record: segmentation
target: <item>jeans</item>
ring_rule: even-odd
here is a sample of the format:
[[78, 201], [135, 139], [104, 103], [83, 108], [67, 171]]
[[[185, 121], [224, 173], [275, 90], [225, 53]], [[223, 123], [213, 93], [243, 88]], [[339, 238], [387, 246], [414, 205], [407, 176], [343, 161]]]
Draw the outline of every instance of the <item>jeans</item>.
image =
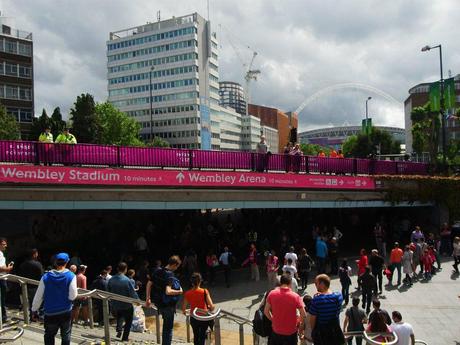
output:
[[317, 257], [317, 268], [318, 274], [322, 274], [325, 273], [325, 266], [326, 258], [318, 257]]
[[372, 274], [375, 276], [378, 283], [378, 288], [379, 292], [382, 292], [382, 287], [383, 273], [381, 268], [380, 270], [376, 271], [372, 271]]
[[363, 309], [366, 309], [366, 312], [369, 312], [371, 307], [373, 294], [372, 295], [372, 290], [363, 289], [362, 292], [362, 305]]
[[302, 289], [306, 289], [308, 283], [309, 275], [309, 271], [303, 271], [299, 272], [299, 274], [301, 283], [301, 287]]
[[352, 345], [352, 342], [353, 338], [355, 339], [356, 345], [362, 345], [362, 337], [361, 337], [351, 337], [347, 339], [347, 341], [348, 345]]
[[345, 304], [348, 304], [349, 302], [349, 292], [350, 284], [346, 283], [347, 284], [342, 284], [342, 288], [341, 292], [342, 292], [343, 299], [345, 302]]
[[6, 289], [7, 285], [6, 281], [2, 280], [1, 282], [0, 280], [0, 287], [1, 301], [0, 299], [1, 307], [2, 319], [4, 323], [7, 319], [6, 306], [5, 307], [6, 301]]
[[250, 263], [251, 273], [251, 279], [256, 280], [254, 281], [259, 281], [260, 279], [259, 268], [257, 264], [255, 263], [251, 264]]
[[269, 345], [297, 345], [297, 333], [295, 333], [291, 335], [280, 335], [273, 332], [270, 338], [270, 342]]
[[277, 285], [277, 272], [275, 271], [271, 271], [273, 272], [267, 272], [268, 284], [268, 290], [270, 290], [274, 289]]
[[[132, 323], [133, 319], [133, 315], [134, 311], [132, 306], [131, 305], [128, 309], [124, 309], [118, 310], [115, 312], [116, 318], [116, 329], [117, 333], [121, 333], [123, 330], [122, 341], [124, 341], [128, 340]], [[124, 328], [123, 325], [123, 320], [124, 322]]]
[[193, 330], [193, 341], [194, 345], [205, 345], [206, 337], [206, 333], [209, 326], [209, 323], [206, 321], [202, 321], [194, 319], [196, 318], [190, 317], [190, 323]]
[[225, 281], [227, 287], [230, 287], [230, 282], [231, 270], [231, 266], [229, 265], [223, 265]]
[[[394, 274], [395, 268], [398, 272], [398, 285], [401, 284], [401, 262], [397, 263], [393, 263], [391, 264], [392, 268], [392, 271]], [[392, 283], [392, 279], [391, 278], [390, 283]]]
[[60, 314], [54, 315], [49, 316], [45, 315], [44, 322], [44, 327], [45, 331], [44, 336], [44, 345], [55, 345], [55, 337], [59, 329], [60, 330], [61, 340], [61, 345], [70, 345], [71, 337], [71, 329], [72, 325], [71, 320], [71, 311]]
[[171, 345], [172, 339], [174, 320], [175, 311], [175, 307], [173, 306], [166, 306], [168, 307], [163, 307], [159, 309], [160, 314], [161, 314], [163, 319], [162, 338], [162, 345]]

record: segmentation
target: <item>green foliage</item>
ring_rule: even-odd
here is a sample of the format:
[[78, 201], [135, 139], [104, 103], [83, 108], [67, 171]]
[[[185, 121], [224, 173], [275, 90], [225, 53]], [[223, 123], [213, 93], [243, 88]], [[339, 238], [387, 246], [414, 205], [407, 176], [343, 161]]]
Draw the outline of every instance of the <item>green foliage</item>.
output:
[[300, 148], [304, 155], [313, 156], [317, 156], [321, 150], [327, 155], [329, 155], [330, 150], [328, 147], [324, 147], [317, 144], [309, 144], [301, 143], [300, 146]]
[[100, 121], [96, 113], [96, 105], [93, 96], [87, 93], [78, 96], [71, 111], [70, 110], [72, 125], [72, 132], [76, 137], [78, 142], [85, 143], [92, 143], [96, 144], [101, 142], [101, 138], [102, 134]]
[[168, 142], [162, 138], [155, 136], [152, 141], [149, 142], [145, 145], [148, 147], [161, 147], [165, 148], [170, 147], [170, 146], [169, 142]]
[[361, 133], [360, 134], [348, 137], [342, 145], [344, 154], [346, 157], [365, 158], [378, 153], [383, 154], [400, 154], [400, 143], [394, 140], [388, 132], [382, 131], [374, 127], [373, 126], [369, 135]]
[[133, 119], [117, 109], [111, 104], [107, 102], [95, 105], [95, 113], [99, 120], [101, 127], [101, 144], [109, 144], [127, 146], [143, 146], [143, 142], [139, 138], [140, 124]]
[[37, 141], [40, 135], [45, 129], [45, 128], [49, 126], [51, 127], [51, 119], [49, 118], [45, 109], [43, 109], [41, 115], [37, 118], [33, 118], [31, 129], [29, 136], [29, 140], [33, 141]]
[[430, 156], [432, 162], [436, 161], [439, 147], [439, 136], [441, 124], [438, 112], [430, 112], [430, 103], [428, 102], [423, 106], [414, 108], [411, 113], [411, 119], [413, 123], [412, 127], [413, 145], [414, 150], [418, 153], [429, 152]]
[[18, 123], [16, 119], [13, 115], [7, 113], [5, 108], [0, 104], [0, 140], [16, 140], [20, 139], [20, 128]]
[[64, 130], [66, 126], [66, 122], [62, 119], [62, 115], [59, 107], [56, 107], [53, 112], [51, 116], [51, 130], [54, 137], [55, 138]]
[[385, 196], [386, 200], [395, 203], [404, 201], [409, 202], [421, 201], [424, 202], [435, 202], [448, 208], [451, 219], [456, 221], [460, 216], [460, 179], [456, 178], [421, 176], [379, 176], [378, 179], [384, 182], [385, 189]]

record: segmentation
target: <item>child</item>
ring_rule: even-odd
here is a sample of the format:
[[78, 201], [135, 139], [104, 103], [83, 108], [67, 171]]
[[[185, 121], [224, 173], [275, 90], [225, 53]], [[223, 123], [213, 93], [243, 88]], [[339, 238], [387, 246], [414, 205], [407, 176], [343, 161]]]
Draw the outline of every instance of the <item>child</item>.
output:
[[431, 273], [434, 260], [433, 261], [432, 255], [430, 255], [428, 248], [426, 248], [423, 253], [423, 254], [421, 258], [421, 264], [423, 264], [424, 272], [424, 276], [426, 280], [430, 280], [431, 278]]
[[303, 297], [303, 301], [305, 306], [305, 310], [307, 314], [307, 316], [305, 320], [303, 325], [301, 324], [298, 326], [303, 328], [303, 336], [301, 339], [301, 345], [313, 345], [313, 341], [311, 335], [312, 330], [310, 324], [310, 320], [311, 316], [308, 311], [312, 300], [312, 298], [310, 295], [306, 295]]

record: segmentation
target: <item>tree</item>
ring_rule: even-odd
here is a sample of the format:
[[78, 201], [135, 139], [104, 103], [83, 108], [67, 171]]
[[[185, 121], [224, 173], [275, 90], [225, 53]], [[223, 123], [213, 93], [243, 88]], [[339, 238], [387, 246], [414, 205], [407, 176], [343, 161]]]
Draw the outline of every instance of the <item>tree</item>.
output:
[[342, 145], [344, 154], [346, 157], [365, 158], [378, 153], [381, 154], [400, 154], [400, 142], [394, 140], [389, 133], [380, 130], [374, 127], [373, 126], [369, 135], [362, 133], [348, 137]]
[[103, 103], [97, 104], [95, 108], [95, 112], [99, 119], [102, 131], [101, 138], [101, 144], [109, 144], [129, 146], [143, 146], [142, 142], [139, 138], [140, 124], [133, 119], [117, 109], [111, 104], [107, 102]]
[[51, 127], [51, 119], [49, 118], [45, 109], [43, 109], [41, 114], [38, 118], [34, 117], [32, 124], [31, 129], [29, 136], [29, 140], [33, 141], [37, 141], [40, 135], [45, 129], [47, 127]]
[[0, 104], [0, 140], [16, 140], [20, 139], [20, 130], [19, 125], [16, 119], [13, 115], [7, 113], [5, 108]]
[[413, 123], [411, 130], [413, 138], [413, 147], [416, 153], [429, 152], [432, 163], [435, 162], [437, 157], [439, 146], [439, 136], [441, 123], [438, 112], [430, 112], [430, 101], [421, 107], [415, 107], [411, 113], [411, 119]]
[[100, 143], [101, 139], [101, 127], [100, 122], [95, 110], [96, 107], [93, 96], [87, 93], [88, 94], [82, 94], [78, 96], [74, 105], [70, 112], [72, 124], [72, 130], [78, 141], [82, 143]]
[[62, 119], [62, 115], [59, 107], [56, 107], [53, 112], [51, 116], [51, 127], [52, 133], [55, 139], [66, 127], [66, 122]]
[[147, 147], [164, 147], [162, 148], [170, 147], [170, 143], [165, 140], [159, 137], [155, 136], [151, 141], [147, 143]]
[[312, 156], [316, 156], [318, 155], [320, 151], [322, 151], [327, 155], [329, 154], [330, 150], [329, 148], [320, 146], [321, 145], [315, 144], [309, 144], [301, 143], [300, 146], [300, 148], [304, 155]]

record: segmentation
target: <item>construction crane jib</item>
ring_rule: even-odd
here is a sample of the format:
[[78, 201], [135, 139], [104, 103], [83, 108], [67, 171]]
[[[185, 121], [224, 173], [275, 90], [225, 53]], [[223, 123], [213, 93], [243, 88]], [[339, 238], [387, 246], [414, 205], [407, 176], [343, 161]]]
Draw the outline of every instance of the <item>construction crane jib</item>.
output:
[[257, 69], [258, 70], [253, 70], [252, 67], [255, 59], [258, 54], [258, 53], [254, 51], [253, 54], [251, 61], [246, 72], [245, 79], [246, 83], [245, 87], [246, 97], [246, 115], [250, 114], [249, 113], [250, 95], [250, 81], [252, 80], [257, 81], [257, 78], [261, 71]]

